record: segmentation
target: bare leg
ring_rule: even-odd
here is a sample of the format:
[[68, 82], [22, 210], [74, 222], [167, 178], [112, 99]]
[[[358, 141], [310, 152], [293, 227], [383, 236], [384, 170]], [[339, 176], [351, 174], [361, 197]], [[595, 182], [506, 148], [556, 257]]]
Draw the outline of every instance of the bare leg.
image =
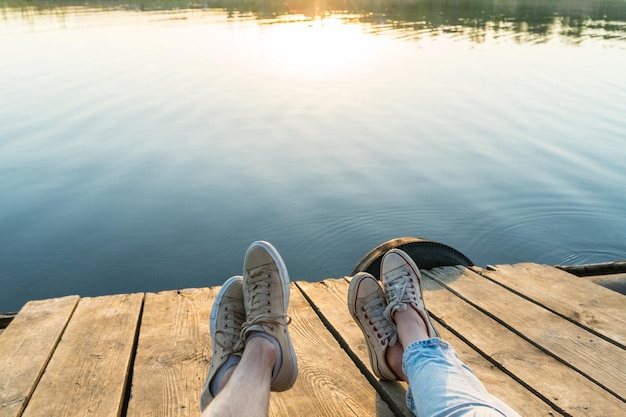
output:
[[388, 366], [395, 374], [400, 380], [406, 381], [408, 380], [402, 369], [402, 359], [404, 350], [400, 342], [388, 347], [385, 356], [386, 362]]
[[228, 379], [225, 374], [223, 388], [204, 411], [201, 417], [237, 417], [241, 416], [252, 417], [264, 417], [268, 416], [271, 379], [277, 355], [275, 346], [266, 339], [259, 337], [253, 337], [248, 340], [241, 360]]
[[400, 376], [403, 380], [408, 381], [402, 369], [402, 361], [404, 349], [415, 341], [424, 340], [429, 338], [426, 327], [422, 318], [414, 309], [409, 306], [406, 310], [394, 312], [393, 319], [397, 328], [399, 343], [389, 347], [386, 353], [386, 360], [388, 365], [396, 375]]
[[404, 349], [416, 341], [425, 340], [430, 338], [428, 334], [426, 326], [421, 316], [409, 305], [408, 308], [404, 310], [395, 312], [393, 318], [397, 328], [399, 340]]

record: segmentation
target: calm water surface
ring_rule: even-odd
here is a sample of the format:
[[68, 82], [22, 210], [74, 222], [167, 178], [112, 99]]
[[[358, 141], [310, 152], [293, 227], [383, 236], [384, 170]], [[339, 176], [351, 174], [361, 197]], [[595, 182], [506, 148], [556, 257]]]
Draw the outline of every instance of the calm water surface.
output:
[[550, 264], [574, 264], [626, 259], [626, 1], [464, 1], [371, 1], [326, 3], [327, 9], [311, 4], [212, 2], [192, 10], [173, 2], [155, 2], [152, 8], [110, 1], [110, 7], [41, 4], [26, 8], [10, 4], [0, 10], [0, 311], [17, 311], [26, 300], [76, 294], [84, 296], [217, 285], [241, 270], [243, 253], [252, 240], [269, 240], [282, 252], [293, 279], [314, 280], [345, 275], [369, 249], [393, 237], [420, 236], [446, 243], [462, 251], [478, 265], [529, 261]]

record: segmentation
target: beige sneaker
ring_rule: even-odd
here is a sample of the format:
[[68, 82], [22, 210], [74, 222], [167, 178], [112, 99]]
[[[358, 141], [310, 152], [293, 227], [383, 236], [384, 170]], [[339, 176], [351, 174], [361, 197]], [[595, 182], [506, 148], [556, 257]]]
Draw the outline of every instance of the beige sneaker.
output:
[[288, 330], [288, 325], [291, 320], [287, 313], [290, 293], [290, 282], [286, 267], [279, 253], [269, 242], [258, 241], [251, 244], [246, 253], [244, 264], [244, 286], [243, 290], [247, 319], [243, 326], [242, 336], [246, 341], [252, 332], [262, 332], [275, 338], [280, 348], [279, 356], [274, 369], [271, 391], [283, 391], [292, 387], [296, 380], [298, 372], [297, 360]]
[[[217, 393], [211, 391], [213, 379], [219, 374], [221, 369], [227, 362], [232, 365], [238, 362], [242, 355], [243, 347], [241, 340], [241, 329], [246, 317], [243, 293], [243, 277], [235, 276], [228, 279], [222, 286], [218, 293], [211, 310], [210, 319], [210, 332], [212, 343], [212, 355], [208, 375], [201, 394], [200, 401], [201, 411], [207, 407]], [[220, 381], [216, 381], [218, 386]]]
[[410, 305], [422, 318], [426, 326], [429, 337], [439, 337], [439, 334], [431, 321], [424, 304], [421, 283], [421, 275], [419, 270], [415, 263], [408, 254], [399, 249], [392, 249], [384, 255], [381, 264], [381, 279], [383, 283], [388, 304], [384, 314], [387, 319], [392, 321], [393, 312], [405, 310]]
[[368, 350], [371, 367], [377, 377], [384, 380], [397, 380], [396, 376], [387, 364], [385, 355], [388, 347], [397, 343], [397, 333], [394, 325], [383, 315], [387, 304], [383, 291], [377, 280], [369, 273], [361, 272], [354, 276], [350, 283], [348, 294], [348, 307], [352, 316], [363, 332]]

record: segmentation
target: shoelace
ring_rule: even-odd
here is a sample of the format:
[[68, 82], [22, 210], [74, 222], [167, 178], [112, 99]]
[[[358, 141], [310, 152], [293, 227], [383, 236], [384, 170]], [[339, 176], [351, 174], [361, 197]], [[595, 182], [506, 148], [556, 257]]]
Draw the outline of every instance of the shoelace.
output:
[[250, 272], [250, 277], [247, 281], [249, 286], [248, 293], [248, 297], [247, 314], [250, 319], [245, 322], [242, 327], [242, 339], [248, 328], [258, 325], [287, 325], [291, 322], [291, 318], [287, 314], [281, 313], [272, 313], [270, 299], [272, 290], [269, 278], [271, 277], [270, 270], [271, 265], [267, 265], [258, 268]]
[[384, 282], [386, 295], [387, 295], [388, 304], [384, 312], [384, 316], [390, 321], [392, 321], [392, 313], [396, 311], [402, 311], [407, 308], [407, 304], [413, 302], [416, 297], [415, 287], [412, 284], [409, 272], [403, 269], [400, 269], [385, 275], [385, 280]]
[[215, 332], [215, 343], [224, 350], [222, 356], [238, 352], [244, 347], [241, 338], [241, 334], [242, 326], [246, 318], [246, 314], [244, 306], [238, 302], [228, 301], [224, 309], [229, 312], [228, 319], [224, 319], [224, 327]]
[[365, 314], [365, 318], [370, 322], [377, 336], [383, 343], [389, 346], [397, 344], [398, 339], [397, 332], [392, 322], [389, 321], [384, 315], [386, 304], [385, 300], [381, 298], [377, 298], [366, 303], [362, 308]]

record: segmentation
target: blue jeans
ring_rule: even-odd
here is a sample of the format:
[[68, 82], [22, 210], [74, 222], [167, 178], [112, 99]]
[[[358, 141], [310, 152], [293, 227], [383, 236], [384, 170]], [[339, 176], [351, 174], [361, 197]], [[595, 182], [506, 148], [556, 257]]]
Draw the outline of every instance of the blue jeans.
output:
[[470, 368], [463, 364], [454, 349], [446, 341], [436, 338], [416, 342], [408, 346], [403, 355], [403, 371], [408, 376], [409, 386], [407, 392], [407, 405], [417, 417], [426, 417], [493, 416], [520, 417], [517, 413], [502, 401], [488, 393], [482, 384], [473, 373]]

